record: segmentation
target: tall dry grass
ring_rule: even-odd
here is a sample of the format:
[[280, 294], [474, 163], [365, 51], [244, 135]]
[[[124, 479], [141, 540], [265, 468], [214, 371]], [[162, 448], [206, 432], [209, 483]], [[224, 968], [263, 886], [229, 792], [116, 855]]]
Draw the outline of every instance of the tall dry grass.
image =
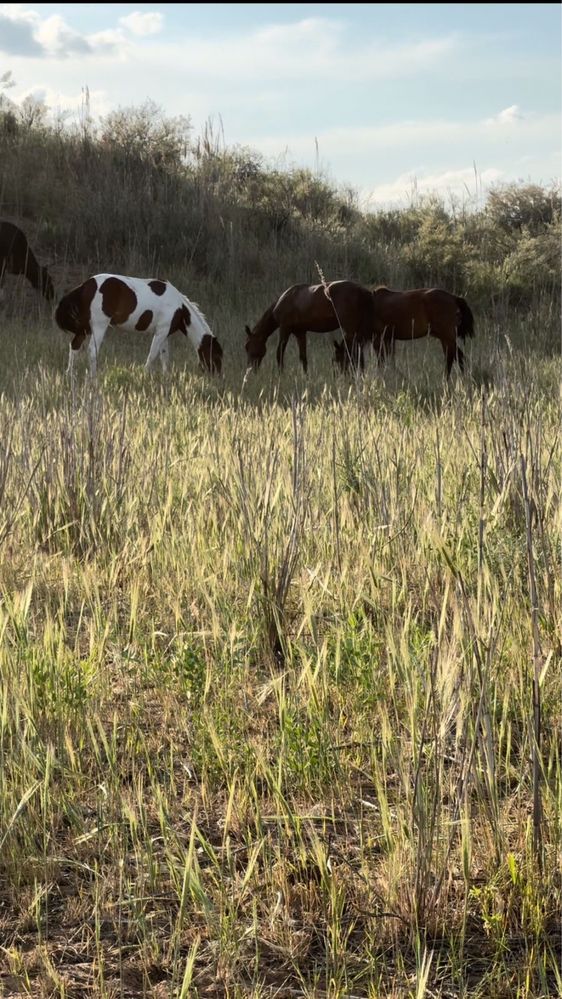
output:
[[269, 358], [257, 377], [244, 382], [238, 333], [248, 312], [226, 317], [221, 302], [209, 316], [225, 333], [225, 381], [204, 380], [184, 344], [178, 342], [169, 380], [142, 371], [146, 344], [111, 333], [96, 386], [80, 374], [73, 391], [63, 374], [66, 344], [48, 323], [7, 321], [3, 330], [0, 411], [0, 856], [1, 984], [6, 995], [111, 996], [552, 996], [560, 990], [560, 482], [558, 359], [528, 340], [529, 322], [501, 330], [480, 318], [467, 376], [445, 385], [439, 348], [430, 341], [400, 348], [397, 371], [349, 383], [331, 373], [328, 343], [311, 342], [313, 375], [306, 383], [295, 361], [279, 380]]

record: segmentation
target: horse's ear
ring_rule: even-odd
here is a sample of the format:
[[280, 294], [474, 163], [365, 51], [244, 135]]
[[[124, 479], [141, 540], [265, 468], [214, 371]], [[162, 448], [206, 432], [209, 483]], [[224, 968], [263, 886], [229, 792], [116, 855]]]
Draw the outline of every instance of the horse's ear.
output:
[[246, 323], [245, 328], [245, 332], [247, 337], [250, 337], [251, 335], [251, 331], [248, 325]]
[[333, 344], [336, 349], [339, 347], [339, 344], [337, 340], [335, 339], [333, 339]]

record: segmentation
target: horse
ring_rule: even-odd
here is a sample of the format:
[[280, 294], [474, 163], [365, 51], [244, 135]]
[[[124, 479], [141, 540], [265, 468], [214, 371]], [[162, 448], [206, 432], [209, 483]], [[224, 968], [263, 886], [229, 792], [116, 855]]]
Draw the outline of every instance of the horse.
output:
[[25, 234], [15, 225], [7, 221], [0, 221], [0, 285], [6, 272], [15, 275], [24, 275], [31, 283], [34, 288], [40, 291], [47, 300], [52, 300], [55, 294], [54, 285], [46, 267], [40, 265], [29, 245]]
[[199, 308], [182, 294], [169, 282], [157, 279], [144, 279], [111, 274], [99, 274], [90, 277], [60, 300], [55, 311], [55, 321], [62, 330], [74, 335], [70, 346], [68, 372], [72, 372], [75, 355], [88, 336], [89, 369], [92, 376], [96, 375], [97, 357], [109, 325], [127, 332], [151, 332], [153, 336], [145, 366], [148, 370], [159, 356], [164, 371], [168, 370], [169, 354], [168, 337], [178, 331], [189, 337], [198, 354], [201, 367], [212, 373], [221, 373], [223, 350]]
[[286, 347], [291, 334], [297, 339], [300, 360], [305, 373], [308, 369], [306, 342], [307, 332], [329, 333], [341, 328], [346, 338], [366, 343], [373, 335], [375, 319], [374, 298], [369, 290], [352, 281], [341, 280], [325, 284], [314, 285], [298, 284], [287, 289], [264, 313], [252, 330], [246, 325], [246, 350], [249, 368], [257, 369], [265, 356], [267, 339], [279, 328], [279, 341], [276, 354], [278, 367], [282, 369]]
[[[372, 291], [375, 313], [374, 333], [371, 340], [382, 361], [393, 351], [395, 340], [414, 340], [430, 335], [440, 340], [445, 357], [448, 378], [455, 360], [462, 372], [464, 368], [464, 355], [458, 344], [458, 338], [474, 337], [474, 320], [472, 312], [465, 299], [440, 289], [420, 289], [408, 291], [395, 291], [382, 286]], [[334, 341], [336, 362], [344, 371], [352, 360], [356, 360], [358, 352], [361, 363], [364, 343], [349, 343], [346, 338], [341, 342]]]

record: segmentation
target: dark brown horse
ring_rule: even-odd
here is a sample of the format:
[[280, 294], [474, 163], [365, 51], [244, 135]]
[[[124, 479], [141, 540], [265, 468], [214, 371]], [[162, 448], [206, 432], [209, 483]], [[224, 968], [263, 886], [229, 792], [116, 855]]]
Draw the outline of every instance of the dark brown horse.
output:
[[[440, 341], [445, 357], [448, 378], [455, 360], [462, 372], [464, 366], [464, 355], [458, 344], [458, 338], [474, 337], [474, 321], [472, 313], [465, 299], [440, 289], [422, 289], [400, 292], [381, 287], [372, 292], [375, 313], [374, 332], [371, 339], [374, 347], [383, 360], [392, 351], [396, 340], [415, 340], [429, 335]], [[359, 345], [345, 337], [341, 343], [335, 342], [335, 360], [344, 371], [351, 361], [362, 360], [363, 347], [367, 341], [360, 341]]]
[[326, 333], [341, 329], [347, 342], [351, 344], [368, 342], [373, 338], [375, 318], [374, 298], [369, 290], [351, 281], [336, 281], [329, 284], [309, 285], [301, 284], [290, 287], [270, 306], [256, 324], [253, 330], [246, 326], [246, 349], [249, 367], [257, 369], [266, 353], [266, 341], [279, 328], [279, 342], [277, 350], [277, 364], [282, 369], [286, 346], [291, 334], [297, 339], [300, 361], [306, 373], [308, 365], [307, 361], [306, 338], [307, 332]]
[[41, 292], [48, 300], [52, 300], [55, 294], [53, 283], [47, 269], [39, 264], [23, 232], [15, 225], [7, 221], [0, 221], [0, 285], [6, 272], [15, 275], [25, 275], [34, 287]]

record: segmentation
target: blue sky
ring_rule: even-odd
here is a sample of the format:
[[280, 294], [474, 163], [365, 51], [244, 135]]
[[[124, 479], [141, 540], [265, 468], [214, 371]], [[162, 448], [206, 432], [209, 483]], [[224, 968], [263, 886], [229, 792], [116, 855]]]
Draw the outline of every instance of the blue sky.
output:
[[89, 87], [94, 115], [152, 98], [170, 115], [189, 115], [197, 132], [209, 117], [222, 122], [226, 143], [252, 146], [278, 165], [302, 164], [322, 169], [338, 182], [356, 187], [366, 205], [406, 202], [414, 189], [467, 198], [489, 185], [519, 179], [548, 183], [561, 173], [560, 63], [561, 7], [556, 4], [29, 4], [0, 4], [0, 74], [10, 70], [17, 85], [7, 93], [17, 101], [32, 93], [54, 108], [69, 108], [77, 115], [83, 86]]

